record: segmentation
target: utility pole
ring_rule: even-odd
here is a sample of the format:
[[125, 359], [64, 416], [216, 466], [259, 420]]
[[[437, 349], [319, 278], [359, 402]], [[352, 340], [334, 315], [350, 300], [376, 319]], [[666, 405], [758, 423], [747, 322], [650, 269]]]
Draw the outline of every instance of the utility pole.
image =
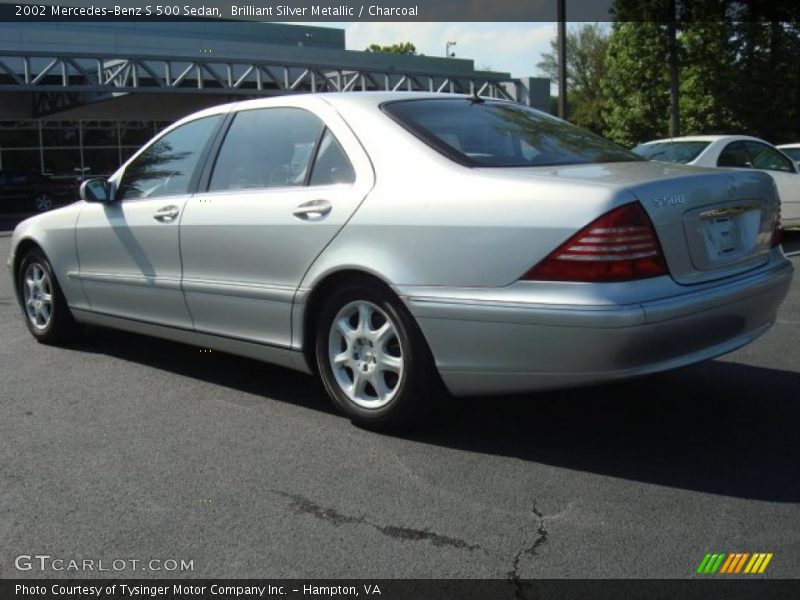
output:
[[557, 35], [558, 57], [558, 117], [562, 119], [567, 119], [567, 91], [566, 38], [566, 19], [565, 0], [557, 0], [557, 16], [558, 24]]
[[670, 12], [668, 24], [668, 62], [670, 81], [671, 114], [670, 127], [670, 137], [680, 137], [679, 90], [679, 67], [677, 37], [677, 22], [678, 18], [676, 0], [670, 0], [669, 6]]

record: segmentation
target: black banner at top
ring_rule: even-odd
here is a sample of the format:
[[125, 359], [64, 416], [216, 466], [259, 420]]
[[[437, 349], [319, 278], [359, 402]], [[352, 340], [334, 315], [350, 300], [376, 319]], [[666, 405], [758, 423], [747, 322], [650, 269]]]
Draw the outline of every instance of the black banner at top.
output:
[[[553, 22], [557, 20], [559, 0], [229, 0], [42, 0], [38, 2], [0, 0], [0, 21], [107, 21], [246, 20], [282, 22], [401, 21], [442, 22]], [[576, 22], [629, 21], [715, 21], [719, 20], [800, 22], [800, 2], [793, 0], [565, 0], [566, 21]]]

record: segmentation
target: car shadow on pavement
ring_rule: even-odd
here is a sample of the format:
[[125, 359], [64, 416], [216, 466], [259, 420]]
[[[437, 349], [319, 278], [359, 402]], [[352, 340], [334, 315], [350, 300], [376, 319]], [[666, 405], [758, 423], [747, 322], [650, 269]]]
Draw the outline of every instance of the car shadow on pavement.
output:
[[615, 384], [502, 398], [470, 398], [457, 400], [456, 416], [434, 428], [410, 436], [417, 441], [475, 452], [512, 457], [560, 467], [660, 485], [736, 497], [781, 502], [800, 502], [800, 373], [770, 369], [716, 360], [675, 371]]
[[288, 369], [255, 360], [175, 342], [106, 328], [90, 326], [85, 328], [85, 334], [69, 344], [69, 348], [76, 351], [102, 354], [137, 363], [245, 393], [274, 399], [332, 414], [337, 413], [328, 401], [323, 388], [316, 378]]
[[[675, 371], [615, 384], [516, 396], [461, 398], [451, 401], [452, 410], [434, 423], [397, 436], [418, 443], [501, 456], [665, 486], [736, 497], [781, 502], [800, 502], [800, 373], [764, 368], [716, 360]], [[316, 378], [252, 360], [216, 352], [199, 357], [196, 347], [100, 328], [90, 328], [90, 334], [69, 347], [75, 350], [109, 355], [243, 392], [328, 413], [335, 412]], [[341, 427], [352, 426], [342, 417]]]

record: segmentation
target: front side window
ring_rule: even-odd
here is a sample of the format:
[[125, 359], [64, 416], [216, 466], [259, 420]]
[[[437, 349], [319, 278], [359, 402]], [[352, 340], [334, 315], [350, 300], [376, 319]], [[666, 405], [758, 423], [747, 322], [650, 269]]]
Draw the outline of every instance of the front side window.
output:
[[220, 120], [221, 115], [214, 115], [189, 122], [175, 129], [158, 139], [143, 151], [124, 171], [116, 198], [123, 200], [142, 198], [151, 198], [189, 193], [189, 186], [201, 154]]
[[749, 141], [745, 143], [752, 162], [753, 168], [765, 170], [777, 171], [793, 173], [794, 169], [790, 161], [777, 150], [763, 143]]
[[447, 99], [404, 100], [386, 103], [381, 107], [385, 112], [429, 145], [456, 161], [470, 166], [489, 167], [522, 167], [632, 161], [644, 160], [635, 154], [603, 138], [546, 114], [525, 106], [489, 100], [476, 101], [464, 98]]
[[710, 142], [700, 141], [682, 141], [680, 142], [661, 142], [642, 144], [632, 149], [632, 151], [645, 159], [677, 163], [686, 164], [697, 158], [703, 150], [707, 148]]
[[226, 135], [213, 169], [209, 190], [216, 191], [258, 189], [304, 185], [315, 146], [325, 126], [320, 119], [306, 110], [294, 108], [265, 108], [246, 110], [237, 113]]

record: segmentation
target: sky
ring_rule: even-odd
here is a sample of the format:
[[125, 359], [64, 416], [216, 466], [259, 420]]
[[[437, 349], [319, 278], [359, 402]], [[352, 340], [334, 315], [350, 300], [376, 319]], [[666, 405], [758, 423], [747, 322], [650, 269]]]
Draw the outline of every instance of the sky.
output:
[[458, 58], [474, 59], [476, 69], [487, 69], [511, 73], [513, 77], [542, 76], [536, 67], [542, 53], [550, 50], [550, 41], [556, 36], [556, 23], [510, 23], [494, 22], [490, 23], [416, 22], [329, 22], [305, 24], [345, 29], [346, 46], [348, 50], [363, 50], [371, 44], [389, 45], [404, 42], [413, 42], [419, 54], [444, 57], [446, 41], [455, 41], [456, 45], [451, 48]]

